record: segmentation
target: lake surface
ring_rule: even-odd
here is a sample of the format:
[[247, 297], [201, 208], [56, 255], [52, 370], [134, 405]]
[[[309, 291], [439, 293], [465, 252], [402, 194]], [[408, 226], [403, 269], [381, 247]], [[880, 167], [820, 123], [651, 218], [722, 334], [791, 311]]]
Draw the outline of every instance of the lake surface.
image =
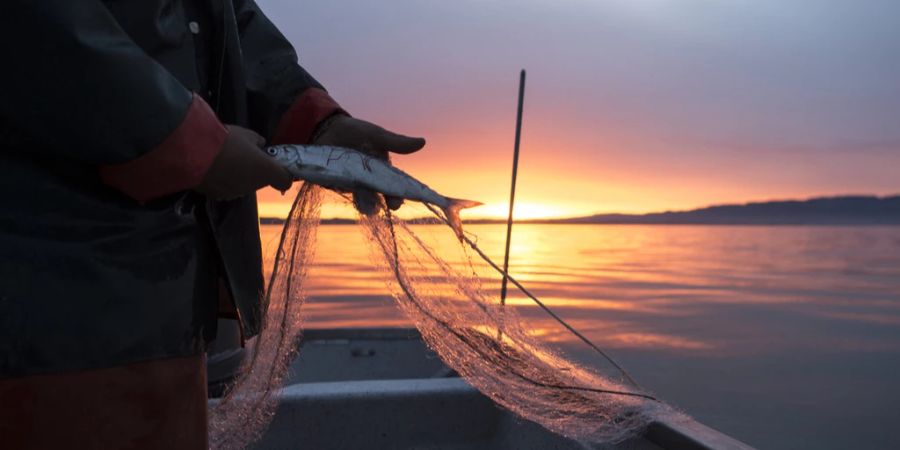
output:
[[[820, 227], [584, 225], [516, 225], [509, 272], [619, 362], [645, 387], [704, 423], [762, 449], [836, 448], [900, 448], [900, 227]], [[352, 225], [320, 226], [316, 258], [307, 282], [310, 301], [306, 307], [308, 327], [411, 325], [393, 305], [380, 271], [372, 267], [368, 246], [359, 226]], [[512, 289], [509, 297], [531, 330], [576, 358], [591, 364], [598, 361], [579, 343]], [[413, 229], [453, 262], [460, 265], [458, 243], [444, 227], [417, 226]], [[466, 229], [478, 236], [479, 247], [501, 263], [505, 226], [473, 225]], [[268, 261], [275, 252], [280, 226], [263, 226], [263, 239]], [[499, 276], [477, 263], [485, 287], [499, 293]]]

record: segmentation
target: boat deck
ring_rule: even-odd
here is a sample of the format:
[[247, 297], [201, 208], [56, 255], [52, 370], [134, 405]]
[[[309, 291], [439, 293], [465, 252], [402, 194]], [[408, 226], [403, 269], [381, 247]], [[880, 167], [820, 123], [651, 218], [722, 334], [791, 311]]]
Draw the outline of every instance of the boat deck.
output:
[[443, 364], [422, 342], [416, 329], [352, 329], [306, 330], [299, 358], [293, 363], [273, 422], [256, 449], [437, 449], [456, 450], [503, 449], [534, 450], [605, 448], [643, 450], [658, 449], [751, 449], [746, 445], [690, 419], [663, 421], [652, 424], [644, 435], [613, 447], [603, 447], [574, 441], [552, 433], [536, 424], [518, 418], [494, 404]]

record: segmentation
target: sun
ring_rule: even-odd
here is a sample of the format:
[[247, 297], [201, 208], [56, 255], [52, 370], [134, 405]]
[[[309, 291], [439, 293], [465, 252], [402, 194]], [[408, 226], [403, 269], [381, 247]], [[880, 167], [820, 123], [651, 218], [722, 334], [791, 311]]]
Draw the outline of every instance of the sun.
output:
[[[518, 220], [553, 218], [565, 217], [570, 212], [563, 208], [547, 204], [522, 202], [523, 203], [515, 203], [514, 216]], [[489, 203], [463, 212], [470, 218], [506, 218], [508, 214], [508, 204], [502, 203]]]

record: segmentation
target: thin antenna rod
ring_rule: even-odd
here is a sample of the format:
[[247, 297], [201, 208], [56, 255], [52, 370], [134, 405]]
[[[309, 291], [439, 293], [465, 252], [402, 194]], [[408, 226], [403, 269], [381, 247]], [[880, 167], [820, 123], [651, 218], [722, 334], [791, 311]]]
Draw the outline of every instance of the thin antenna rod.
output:
[[515, 197], [518, 165], [522, 122], [524, 95], [526, 73], [523, 68], [520, 73], [516, 127], [511, 185], [508, 217], [502, 282], [501, 291], [501, 304], [505, 305], [507, 293], [508, 278], [508, 269], [511, 239], [511, 232], [513, 224], [513, 216]]

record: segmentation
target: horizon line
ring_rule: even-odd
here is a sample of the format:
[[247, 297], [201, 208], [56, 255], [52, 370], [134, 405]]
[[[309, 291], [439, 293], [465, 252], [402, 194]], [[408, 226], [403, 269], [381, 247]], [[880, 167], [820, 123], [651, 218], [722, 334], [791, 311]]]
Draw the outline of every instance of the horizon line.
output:
[[[637, 218], [656, 215], [667, 214], [689, 213], [718, 207], [741, 206], [747, 206], [763, 204], [786, 203], [794, 202], [799, 203], [821, 200], [848, 199], [875, 199], [882, 200], [900, 197], [900, 193], [886, 195], [868, 194], [848, 194], [815, 196], [803, 198], [785, 198], [765, 200], [756, 200], [739, 203], [714, 203], [703, 206], [687, 209], [672, 209], [639, 213], [603, 212], [597, 212], [585, 215], [550, 217], [538, 217], [523, 219], [515, 219], [515, 222], [531, 222], [535, 223], [540, 222], [573, 220], [594, 218], [600, 216], [604, 216], [628, 218]], [[490, 222], [505, 223], [507, 219], [501, 217], [483, 216], [466, 218], [466, 222]], [[340, 221], [357, 222], [356, 218], [336, 217], [323, 217], [321, 221]], [[260, 216], [260, 220], [272, 221], [273, 220], [282, 221], [286, 219], [274, 216]], [[406, 220], [417, 221], [430, 220], [435, 218], [430, 216], [420, 216]]]

